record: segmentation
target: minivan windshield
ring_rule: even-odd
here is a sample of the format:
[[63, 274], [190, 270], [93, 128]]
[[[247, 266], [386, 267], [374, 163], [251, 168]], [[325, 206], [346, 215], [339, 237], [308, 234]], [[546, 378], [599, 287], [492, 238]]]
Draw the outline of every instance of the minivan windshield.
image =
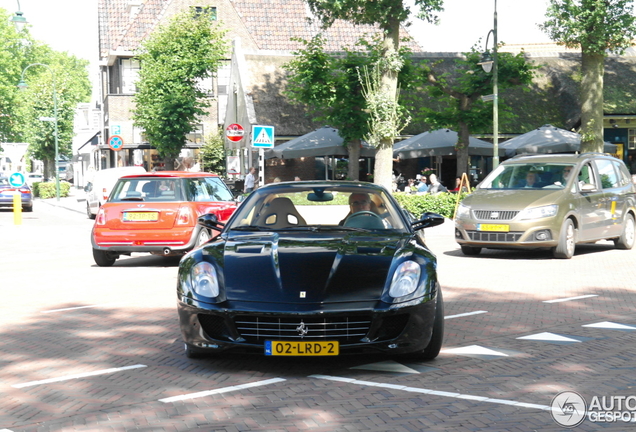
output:
[[510, 163], [500, 165], [484, 179], [478, 187], [481, 189], [561, 189], [565, 188], [568, 181], [572, 176], [574, 168], [574, 164], [542, 163]]

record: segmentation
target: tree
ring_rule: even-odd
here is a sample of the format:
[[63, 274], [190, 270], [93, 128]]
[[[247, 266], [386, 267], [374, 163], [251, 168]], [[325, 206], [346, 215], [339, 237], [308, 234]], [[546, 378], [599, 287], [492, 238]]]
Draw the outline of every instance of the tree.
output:
[[[314, 119], [337, 129], [347, 147], [349, 155], [348, 178], [354, 180], [359, 179], [359, 168], [358, 163], [360, 152], [361, 138], [369, 135], [369, 125], [370, 115], [361, 78], [361, 71], [372, 67], [381, 56], [379, 40], [372, 41], [360, 40], [355, 49], [343, 49], [342, 53], [326, 53], [324, 49], [325, 40], [320, 34], [309, 41], [296, 39], [306, 47], [295, 52], [295, 58], [284, 66], [289, 73], [286, 97], [307, 106]], [[409, 64], [407, 49], [402, 49], [403, 63]]]
[[55, 170], [55, 121], [44, 121], [40, 119], [53, 117], [55, 112], [55, 98], [57, 102], [57, 137], [59, 155], [71, 156], [74, 131], [74, 120], [77, 103], [90, 101], [91, 87], [87, 69], [89, 62], [64, 52], [56, 52], [44, 45], [35, 44], [35, 48], [37, 63], [31, 63], [23, 76], [28, 87], [19, 95], [20, 103], [16, 114], [19, 121], [18, 136], [29, 143], [28, 155], [44, 162], [44, 177], [53, 177]]
[[201, 168], [203, 171], [216, 173], [221, 176], [225, 176], [226, 172], [224, 137], [223, 131], [221, 129], [211, 134], [207, 137], [203, 146], [200, 150], [201, 164]]
[[226, 44], [223, 38], [225, 33], [220, 27], [212, 24], [210, 13], [200, 13], [189, 11], [175, 16], [166, 25], [161, 27], [142, 44], [138, 57], [142, 63], [134, 101], [136, 105], [133, 114], [134, 123], [143, 128], [150, 143], [166, 161], [166, 169], [174, 169], [174, 162], [186, 141], [186, 135], [192, 131], [199, 118], [206, 114], [205, 108], [209, 107], [212, 99], [200, 85], [202, 79], [212, 76], [217, 70], [222, 59], [226, 58]]
[[581, 85], [581, 152], [601, 152], [603, 148], [603, 97], [604, 61], [608, 51], [621, 54], [631, 46], [636, 32], [635, 18], [633, 14], [632, 0], [550, 0], [551, 3], [546, 14], [548, 20], [541, 26], [551, 39], [570, 48], [580, 47], [582, 52], [581, 63], [582, 80]]
[[[395, 106], [397, 102], [398, 84], [398, 74], [402, 65], [397, 61], [399, 57], [399, 32], [401, 24], [406, 22], [411, 12], [410, 5], [402, 0], [380, 0], [376, 1], [360, 0], [307, 0], [312, 11], [322, 22], [325, 27], [331, 26], [336, 19], [342, 19], [358, 24], [378, 25], [382, 31], [383, 35], [381, 52], [384, 61], [380, 63], [380, 75], [381, 87], [385, 94], [385, 101], [389, 104]], [[383, 136], [380, 140], [376, 155], [374, 173], [374, 182], [390, 189], [392, 170], [392, 152], [394, 136]], [[443, 0], [414, 0], [414, 5], [417, 10], [416, 17], [429, 22], [437, 22], [435, 13], [441, 11]]]
[[[478, 63], [482, 55], [474, 48], [469, 52], [464, 54], [464, 58], [455, 60], [455, 67], [452, 73], [435, 70], [435, 65], [423, 64], [423, 71], [424, 79], [429, 85], [429, 95], [442, 103], [443, 109], [434, 109], [423, 106], [426, 121], [436, 127], [442, 128], [446, 127], [458, 130], [457, 157], [457, 167], [456, 176], [461, 178], [462, 174], [467, 172], [469, 158], [468, 151], [469, 138], [472, 131], [484, 131], [492, 125], [492, 107], [481, 99], [481, 96], [491, 94], [493, 89], [492, 74], [484, 72], [482, 68]], [[498, 52], [498, 59], [499, 67], [498, 71], [499, 87], [501, 91], [514, 86], [526, 85], [532, 82], [533, 72], [537, 67], [533, 66], [526, 62], [523, 52], [516, 55], [510, 53]], [[501, 118], [512, 116], [512, 112], [500, 101], [499, 108]]]

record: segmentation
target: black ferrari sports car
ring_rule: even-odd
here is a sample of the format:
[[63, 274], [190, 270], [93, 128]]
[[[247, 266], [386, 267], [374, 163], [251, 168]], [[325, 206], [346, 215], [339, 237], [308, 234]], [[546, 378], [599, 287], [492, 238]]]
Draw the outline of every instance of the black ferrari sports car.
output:
[[417, 219], [400, 207], [391, 194], [381, 186], [360, 182], [308, 181], [269, 184], [251, 193], [224, 226], [213, 213], [199, 217], [199, 224], [221, 232], [217, 237], [185, 255], [180, 262], [177, 289], [179, 318], [187, 357], [193, 357], [233, 350], [275, 356], [330, 356], [360, 353], [385, 353], [427, 360], [437, 357], [442, 344], [444, 316], [442, 294], [436, 275], [437, 257], [426, 247], [422, 229], [443, 223], [443, 216], [427, 212]]

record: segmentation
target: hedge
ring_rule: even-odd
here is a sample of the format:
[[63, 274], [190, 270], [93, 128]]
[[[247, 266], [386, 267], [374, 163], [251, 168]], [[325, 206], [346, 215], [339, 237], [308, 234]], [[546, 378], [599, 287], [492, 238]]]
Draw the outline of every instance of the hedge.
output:
[[[396, 192], [393, 195], [402, 207], [411, 212], [414, 216], [419, 218], [424, 212], [432, 212], [437, 213], [449, 219], [453, 219], [455, 210], [458, 200], [458, 195], [454, 193], [440, 193], [433, 195], [426, 194], [422, 195], [413, 194], [401, 192]], [[460, 201], [466, 197], [469, 193], [462, 192], [459, 197]]]
[[[52, 198], [56, 197], [56, 184], [54, 180], [50, 182], [37, 182], [33, 184], [33, 193], [35, 197], [44, 198], [42, 199]], [[71, 184], [65, 181], [60, 181], [60, 197], [68, 197]]]

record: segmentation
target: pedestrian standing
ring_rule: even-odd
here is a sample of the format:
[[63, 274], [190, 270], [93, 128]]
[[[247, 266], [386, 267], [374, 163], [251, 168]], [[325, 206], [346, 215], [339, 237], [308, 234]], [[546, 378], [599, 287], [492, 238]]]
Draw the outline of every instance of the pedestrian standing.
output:
[[254, 190], [255, 186], [255, 180], [256, 182], [255, 176], [256, 170], [254, 167], [250, 167], [249, 172], [246, 176], [245, 178], [244, 189], [244, 193], [250, 193]]

